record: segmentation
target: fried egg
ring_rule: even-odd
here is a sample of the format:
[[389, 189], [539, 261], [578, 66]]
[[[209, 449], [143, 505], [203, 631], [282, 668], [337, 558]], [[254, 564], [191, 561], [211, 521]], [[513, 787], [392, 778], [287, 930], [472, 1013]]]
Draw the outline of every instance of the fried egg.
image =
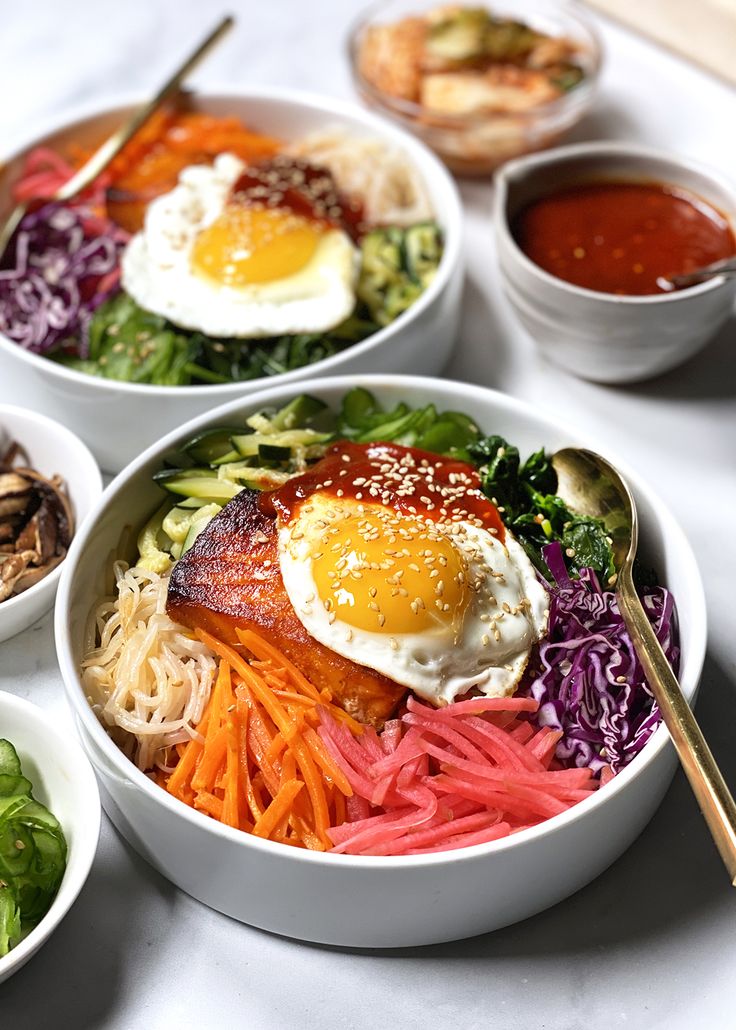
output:
[[486, 695], [499, 696], [514, 693], [535, 643], [546, 631], [549, 599], [521, 545], [506, 531], [503, 542], [478, 519], [473, 518], [458, 501], [439, 519], [436, 511], [422, 513], [420, 505], [385, 505], [367, 483], [358, 499], [347, 491], [316, 490], [307, 496], [289, 519], [279, 519], [278, 537], [280, 569], [287, 594], [301, 622], [312, 637], [339, 654], [384, 675], [438, 706], [449, 703], [473, 688]]
[[183, 169], [177, 187], [153, 201], [147, 209], [144, 228], [130, 240], [122, 256], [122, 286], [143, 308], [163, 316], [175, 324], [213, 336], [249, 338], [327, 331], [343, 321], [354, 309], [359, 253], [344, 230], [285, 205], [282, 193], [262, 187], [257, 202], [244, 203], [232, 194], [246, 167], [235, 155], [221, 154], [211, 166], [199, 165]]

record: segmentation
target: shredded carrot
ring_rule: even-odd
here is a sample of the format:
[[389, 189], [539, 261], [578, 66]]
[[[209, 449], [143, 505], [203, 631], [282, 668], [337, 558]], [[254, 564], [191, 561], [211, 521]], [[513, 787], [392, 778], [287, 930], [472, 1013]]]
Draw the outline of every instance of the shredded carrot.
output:
[[223, 803], [222, 800], [211, 793], [206, 791], [198, 791], [193, 802], [193, 807], [219, 820], [221, 820]]
[[[175, 188], [182, 169], [191, 165], [210, 164], [219, 153], [232, 153], [249, 165], [273, 157], [280, 149], [280, 143], [273, 138], [250, 130], [236, 117], [220, 117], [194, 111], [178, 110], [173, 105], [156, 111], [95, 182], [109, 188], [107, 207], [110, 218], [129, 232], [135, 232], [141, 228], [146, 207], [154, 198]], [[74, 166], [79, 167], [91, 156], [92, 150], [72, 143], [66, 150], [72, 166], [60, 173], [55, 166], [64, 160], [54, 154], [56, 179], [62, 174], [61, 183], [69, 178]], [[45, 182], [37, 176], [36, 196]], [[54, 180], [54, 188], [60, 184]]]
[[324, 772], [335, 784], [338, 788], [339, 792], [345, 796], [351, 796], [353, 792], [349, 782], [343, 772], [330, 755], [321, 739], [314, 729], [310, 727], [304, 731], [304, 737], [314, 759]]
[[273, 840], [315, 850], [327, 850], [331, 845], [328, 828], [345, 820], [345, 796], [353, 795], [351, 784], [316, 732], [323, 711], [347, 726], [355, 722], [333, 703], [328, 691], [317, 689], [272, 645], [251, 631], [244, 632], [242, 643], [252, 657], [250, 661], [237, 650], [200, 629], [196, 635], [219, 656], [218, 674], [207, 709], [198, 729], [198, 736], [178, 750], [178, 763], [164, 784], [172, 795], [225, 824]]
[[262, 837], [269, 838], [276, 826], [283, 816], [288, 815], [288, 811], [294, 800], [304, 786], [303, 782], [294, 779], [285, 783], [262, 816], [255, 825], [253, 831], [254, 835]]
[[[183, 793], [190, 781], [196, 765], [204, 749], [204, 743], [197, 739], [193, 739], [185, 745], [176, 767], [170, 776], [166, 785], [168, 791], [184, 801]], [[200, 734], [205, 734], [209, 721], [211, 701], [197, 729]]]
[[259, 636], [252, 630], [244, 630], [237, 628], [236, 633], [241, 643], [259, 659], [263, 662], [269, 660], [276, 669], [282, 668], [290, 677], [295, 686], [308, 696], [312, 697], [316, 702], [320, 700], [319, 692], [289, 660], [274, 646]]

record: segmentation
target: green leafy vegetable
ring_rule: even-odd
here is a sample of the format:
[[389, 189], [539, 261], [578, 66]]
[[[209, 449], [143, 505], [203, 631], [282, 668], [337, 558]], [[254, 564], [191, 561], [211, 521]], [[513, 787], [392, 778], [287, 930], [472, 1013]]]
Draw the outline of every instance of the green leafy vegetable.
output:
[[614, 572], [613, 555], [608, 534], [602, 520], [573, 514], [556, 494], [557, 476], [543, 449], [534, 453], [521, 466], [518, 450], [499, 436], [490, 436], [480, 440], [470, 448], [471, 457], [479, 465], [484, 492], [498, 505], [506, 524], [522, 544], [533, 562], [544, 574], [548, 575], [541, 553], [544, 546], [557, 540], [562, 544], [570, 572], [577, 573], [583, 567], [593, 568], [607, 582]]
[[16, 945], [24, 933], [33, 928], [48, 910], [56, 894], [64, 874], [67, 851], [65, 837], [58, 821], [50, 811], [32, 797], [30, 781], [23, 776], [19, 759], [13, 745], [3, 738], [0, 742], [0, 958]]
[[438, 413], [433, 404], [424, 408], [412, 410], [402, 402], [389, 412], [383, 411], [370, 392], [362, 388], [354, 388], [345, 395], [337, 421], [337, 437], [353, 440], [360, 443], [379, 441], [393, 442], [469, 461], [469, 450], [479, 437], [479, 430], [468, 416], [455, 412]]
[[277, 375], [319, 362], [355, 344], [392, 322], [417, 299], [432, 279], [442, 256], [442, 238], [436, 223], [424, 223], [404, 229], [396, 228], [373, 230], [361, 241], [361, 267], [357, 288], [358, 304], [351, 317], [326, 333], [304, 333], [264, 339], [214, 338], [175, 326], [165, 318], [142, 309], [125, 291], [114, 295], [96, 309], [89, 325], [89, 349], [86, 357], [80, 357], [76, 346], [71, 351], [67, 340], [49, 357], [65, 366], [84, 373], [120, 381], [166, 386], [229, 383]]

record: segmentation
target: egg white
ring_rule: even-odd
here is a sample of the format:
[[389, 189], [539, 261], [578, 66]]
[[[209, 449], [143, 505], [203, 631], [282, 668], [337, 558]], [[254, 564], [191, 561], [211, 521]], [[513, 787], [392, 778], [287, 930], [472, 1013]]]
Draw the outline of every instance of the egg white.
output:
[[239, 287], [221, 286], [191, 270], [191, 252], [198, 234], [221, 215], [232, 187], [246, 167], [234, 154], [219, 155], [212, 166], [193, 166], [182, 170], [177, 187], [148, 205], [143, 229], [130, 240], [122, 256], [122, 286], [142, 308], [168, 318], [173, 324], [214, 336], [253, 338], [295, 333], [328, 331], [349, 316], [355, 307], [355, 286], [359, 269], [359, 254], [346, 233], [334, 228], [323, 233], [309, 262], [295, 274], [268, 282]]
[[414, 693], [436, 705], [448, 704], [472, 688], [488, 696], [504, 696], [515, 692], [533, 646], [546, 632], [549, 600], [524, 550], [507, 530], [504, 544], [485, 530], [465, 521], [451, 534], [452, 543], [461, 550], [471, 579], [485, 572], [484, 588], [477, 592], [469, 591], [469, 603], [459, 618], [428, 631], [393, 635], [359, 629], [341, 620], [338, 605], [334, 622], [320, 600], [312, 572], [310, 552], [314, 553], [314, 523], [329, 517], [329, 501], [313, 494], [307, 512], [278, 530], [280, 570], [287, 593], [298, 617], [309, 634], [328, 648], [411, 689]]

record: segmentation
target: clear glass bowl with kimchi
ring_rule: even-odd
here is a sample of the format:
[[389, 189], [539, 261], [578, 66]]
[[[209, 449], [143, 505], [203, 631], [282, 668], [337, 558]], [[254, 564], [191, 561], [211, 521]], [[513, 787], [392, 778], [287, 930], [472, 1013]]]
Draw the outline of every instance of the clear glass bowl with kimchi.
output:
[[[314, 380], [307, 395], [281, 387], [232, 403], [189, 423], [135, 460], [118, 478], [73, 547], [61, 583], [56, 616], [57, 648], [65, 684], [88, 753], [106, 788], [109, 814], [132, 844], [181, 889], [235, 918], [288, 936], [347, 946], [381, 947], [423, 944], [478, 934], [526, 917], [566, 896], [603, 870], [640, 832], [665, 792], [675, 760], [616, 606], [607, 528], [568, 510], [558, 497], [549, 455], [560, 446], [584, 443], [572, 432], [508, 397], [470, 385], [416, 378], [370, 376]], [[638, 577], [644, 604], [690, 700], [695, 696], [705, 649], [703, 592], [693, 554], [673, 518], [641, 480], [629, 474], [642, 513], [643, 543]]]
[[368, 104], [412, 132], [439, 155], [454, 173], [471, 176], [487, 175], [506, 160], [553, 145], [585, 115], [593, 101], [602, 58], [600, 41], [585, 17], [571, 5], [532, 0], [516, 3], [423, 3], [418, 0], [381, 0], [371, 5], [357, 21], [348, 39], [348, 55], [356, 89]]
[[0, 168], [0, 213], [22, 198], [32, 205], [0, 259], [0, 351], [7, 385], [31, 405], [65, 422], [87, 442], [105, 471], [117, 471], [153, 440], [215, 404], [266, 386], [268, 381], [297, 382], [317, 373], [439, 371], [449, 356], [459, 319], [461, 207], [455, 186], [437, 159], [409, 135], [352, 105], [291, 90], [251, 89], [238, 93], [193, 93], [146, 125], [86, 193], [63, 204], [45, 201], [108, 133], [125, 120], [134, 104], [122, 102], [86, 111], [67, 124], [38, 133]]

